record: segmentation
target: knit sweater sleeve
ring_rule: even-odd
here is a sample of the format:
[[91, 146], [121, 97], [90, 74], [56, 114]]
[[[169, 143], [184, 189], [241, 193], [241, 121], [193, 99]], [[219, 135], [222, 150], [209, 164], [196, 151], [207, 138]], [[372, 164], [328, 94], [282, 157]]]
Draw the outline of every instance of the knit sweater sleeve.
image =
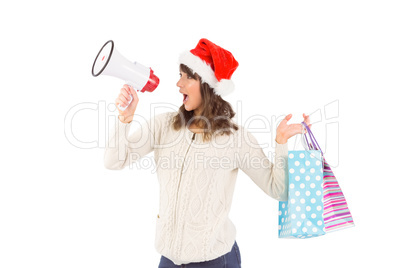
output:
[[240, 144], [237, 145], [239, 157], [237, 157], [237, 166], [250, 177], [259, 188], [263, 190], [266, 194], [279, 201], [287, 201], [288, 183], [288, 175], [286, 171], [287, 167], [288, 153], [288, 144], [279, 144], [275, 141], [275, 147], [274, 164], [269, 160], [258, 143], [254, 135], [253, 135], [243, 127], [240, 127], [239, 140]]
[[116, 124], [110, 129], [108, 142], [105, 149], [104, 156], [104, 166], [108, 169], [117, 170], [121, 169], [133, 163], [154, 150], [155, 144], [160, 144], [163, 128], [163, 122], [165, 121], [167, 113], [163, 113], [157, 115], [143, 123], [133, 133], [129, 135], [129, 131], [135, 120], [129, 123], [122, 123], [118, 118]]

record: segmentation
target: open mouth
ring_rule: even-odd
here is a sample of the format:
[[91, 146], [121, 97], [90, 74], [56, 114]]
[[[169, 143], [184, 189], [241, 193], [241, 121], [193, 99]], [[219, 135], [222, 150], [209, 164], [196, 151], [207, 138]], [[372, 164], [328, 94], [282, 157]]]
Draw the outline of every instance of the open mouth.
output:
[[187, 101], [188, 99], [188, 95], [184, 94], [183, 95], [183, 103]]

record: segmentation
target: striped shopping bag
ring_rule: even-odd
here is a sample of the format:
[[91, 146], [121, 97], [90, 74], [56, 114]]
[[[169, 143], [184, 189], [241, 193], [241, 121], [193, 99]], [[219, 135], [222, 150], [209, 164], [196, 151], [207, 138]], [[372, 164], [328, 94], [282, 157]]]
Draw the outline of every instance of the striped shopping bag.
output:
[[[334, 174], [324, 156], [323, 157], [323, 205], [324, 207], [323, 214], [325, 229], [326, 233], [327, 232], [335, 231], [354, 226], [354, 222], [345, 198]], [[304, 134], [304, 137], [309, 149], [312, 150], [320, 150], [323, 156], [322, 151], [317, 142], [314, 136], [308, 126], [303, 122], [302, 123], [310, 137], [311, 143], [308, 143], [307, 134]]]
[[325, 231], [328, 232], [339, 230], [345, 228], [355, 226], [345, 198], [335, 176], [332, 171], [330, 167], [324, 157], [323, 182], [323, 196], [324, 214], [323, 212], [324, 219]]

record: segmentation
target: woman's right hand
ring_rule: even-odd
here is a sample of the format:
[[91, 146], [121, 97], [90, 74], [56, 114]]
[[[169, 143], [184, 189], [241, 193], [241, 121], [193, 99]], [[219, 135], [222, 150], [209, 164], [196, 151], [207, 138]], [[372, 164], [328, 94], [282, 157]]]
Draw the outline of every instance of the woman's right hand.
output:
[[[134, 89], [134, 88], [126, 84], [121, 88], [118, 98], [115, 101], [116, 106], [120, 105], [123, 107], [129, 106], [123, 111], [122, 112], [119, 108], [118, 110], [119, 114], [119, 120], [123, 123], [130, 123], [132, 120], [139, 101], [139, 99], [137, 93]], [[131, 95], [133, 99], [131, 103], [128, 106], [128, 102], [131, 100], [130, 95]]]

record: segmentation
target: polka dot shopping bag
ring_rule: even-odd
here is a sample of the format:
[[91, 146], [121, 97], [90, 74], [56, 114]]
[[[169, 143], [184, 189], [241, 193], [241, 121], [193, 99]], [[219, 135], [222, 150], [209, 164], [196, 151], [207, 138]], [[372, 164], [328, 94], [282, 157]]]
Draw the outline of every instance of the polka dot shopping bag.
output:
[[346, 202], [345, 198], [333, 173], [325, 159], [321, 150], [311, 131], [303, 121], [302, 123], [311, 139], [309, 144], [307, 134], [304, 134], [304, 140], [306, 143], [305, 150], [288, 152], [288, 172], [289, 178], [288, 201], [283, 202], [279, 201], [279, 215], [278, 234], [279, 238], [308, 238], [320, 236], [332, 231], [338, 230], [354, 226], [354, 223]]

